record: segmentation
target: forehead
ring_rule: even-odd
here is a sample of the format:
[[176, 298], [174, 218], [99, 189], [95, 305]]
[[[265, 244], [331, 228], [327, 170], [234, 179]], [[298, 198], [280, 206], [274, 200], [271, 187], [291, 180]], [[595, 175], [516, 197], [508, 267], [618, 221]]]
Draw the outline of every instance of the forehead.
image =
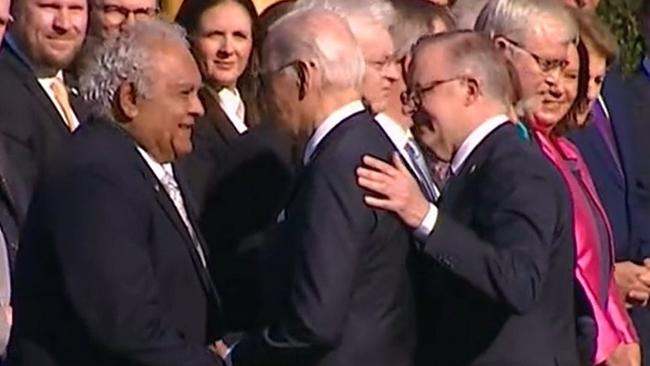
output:
[[356, 24], [355, 35], [357, 42], [364, 56], [368, 59], [378, 59], [387, 57], [393, 54], [394, 50], [394, 46], [391, 35], [385, 27], [378, 23], [374, 22], [362, 22], [357, 25]]
[[230, 26], [250, 28], [252, 21], [251, 17], [246, 8], [240, 4], [233, 1], [226, 1], [208, 8], [201, 15], [201, 23], [206, 24], [217, 24], [223, 26]]
[[525, 33], [523, 38], [526, 46], [542, 56], [552, 58], [562, 59], [566, 57], [569, 42], [566, 38], [567, 32], [567, 25], [552, 17], [545, 16], [541, 19]]
[[96, 3], [101, 6], [104, 5], [111, 5], [120, 6], [128, 8], [153, 8], [157, 6], [157, 0], [96, 0]]
[[415, 55], [409, 71], [409, 80], [413, 83], [425, 83], [432, 79], [434, 74], [438, 75], [442, 74], [443, 71], [448, 69], [445, 45], [439, 44], [432, 44], [421, 47]]
[[[201, 81], [201, 77], [195, 62], [189, 50], [183, 45], [176, 42], [159, 40], [152, 42], [150, 46], [151, 53], [150, 59], [157, 61], [152, 63], [152, 70], [156, 74], [152, 76], [154, 81], [160, 81], [166, 84], [171, 82], [178, 83], [194, 83], [199, 84]], [[169, 70], [175, 70], [171, 74]]]
[[63, 7], [87, 7], [87, 0], [13, 0], [18, 3], [31, 4], [50, 4], [57, 5]]

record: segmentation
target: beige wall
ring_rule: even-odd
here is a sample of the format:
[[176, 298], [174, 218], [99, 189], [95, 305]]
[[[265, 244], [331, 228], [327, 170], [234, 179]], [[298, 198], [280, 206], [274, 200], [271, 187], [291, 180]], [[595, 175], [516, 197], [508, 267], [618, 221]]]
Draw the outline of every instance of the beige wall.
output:
[[[162, 0], [163, 13], [167, 18], [172, 19], [175, 15], [179, 8], [183, 0]], [[258, 10], [258, 12], [262, 12], [266, 7], [272, 4], [278, 0], [253, 0]]]

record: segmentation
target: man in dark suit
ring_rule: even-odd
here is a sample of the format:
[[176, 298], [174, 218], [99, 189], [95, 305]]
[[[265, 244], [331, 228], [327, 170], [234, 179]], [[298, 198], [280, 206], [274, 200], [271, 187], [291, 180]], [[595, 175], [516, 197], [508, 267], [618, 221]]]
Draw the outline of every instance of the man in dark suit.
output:
[[287, 129], [301, 136], [310, 136], [303, 157], [304, 169], [288, 208], [280, 215], [284, 220], [284, 240], [293, 273], [288, 280], [288, 289], [278, 289], [276, 296], [285, 300], [285, 312], [259, 333], [250, 334], [232, 348], [225, 358], [234, 365], [333, 365], [412, 365], [415, 343], [413, 298], [405, 261], [410, 247], [410, 232], [390, 213], [370, 209], [363, 203], [363, 192], [355, 183], [354, 170], [364, 153], [386, 158], [395, 149], [380, 127], [364, 109], [359, 89], [363, 73], [363, 58], [345, 21], [330, 11], [310, 9], [296, 11], [273, 26], [264, 47], [264, 84], [274, 112]]
[[9, 158], [13, 162], [24, 181], [27, 190], [30, 194], [36, 182], [37, 176], [44, 163], [79, 124], [84, 119], [85, 114], [81, 107], [81, 102], [62, 71], [69, 66], [81, 47], [86, 33], [87, 15], [87, 0], [53, 0], [52, 6], [45, 7], [35, 0], [15, 1], [11, 9], [15, 19], [10, 31], [0, 52], [0, 92], [3, 96], [0, 100], [0, 109], [2, 116], [0, 130]]
[[[11, 283], [11, 274], [18, 245], [18, 235], [25, 212], [27, 203], [24, 188], [11, 163], [7, 158], [2, 140], [0, 140], [0, 355], [4, 355], [8, 341], [11, 323], [11, 309], [10, 305]], [[0, 47], [2, 44], [6, 27], [11, 19], [9, 10], [10, 6], [10, 0], [0, 0]]]
[[416, 48], [408, 82], [418, 130], [438, 157], [451, 163], [451, 177], [443, 192], [437, 207], [427, 202], [399, 159], [394, 159], [397, 168], [373, 158], [363, 158], [370, 168], [359, 169], [359, 182], [363, 187], [381, 193], [381, 197], [367, 197], [368, 204], [396, 212], [416, 233], [420, 241], [420, 261], [414, 270], [420, 285], [421, 352], [419, 362], [423, 365], [506, 365], [510, 366], [577, 365], [574, 305], [574, 247], [568, 194], [559, 175], [534, 146], [519, 138], [515, 127], [505, 115], [511, 103], [511, 82], [505, 62], [485, 36], [469, 32], [456, 32], [422, 40]]
[[[44, 171], [31, 204], [17, 260], [14, 297], [15, 321], [9, 348], [9, 363], [16, 366], [133, 365], [220, 365], [222, 360], [208, 348], [221, 335], [219, 297], [210, 279], [206, 250], [196, 229], [191, 202], [184, 193], [186, 185], [174, 172], [172, 162], [191, 151], [190, 135], [195, 118], [204, 113], [197, 94], [201, 79], [182, 30], [177, 26], [154, 20], [135, 25], [128, 33], [99, 47], [81, 77], [81, 92], [98, 106], [97, 118], [82, 127]], [[150, 65], [142, 70], [134, 65]]]

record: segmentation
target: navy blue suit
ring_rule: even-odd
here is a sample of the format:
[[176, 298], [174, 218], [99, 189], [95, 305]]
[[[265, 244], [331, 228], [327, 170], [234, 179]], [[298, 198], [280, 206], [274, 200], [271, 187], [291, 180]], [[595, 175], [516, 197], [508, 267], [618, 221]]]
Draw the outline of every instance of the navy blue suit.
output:
[[[585, 128], [574, 132], [570, 137], [580, 150], [588, 167], [611, 224], [615, 243], [616, 260], [642, 263], [644, 258], [650, 257], [650, 200], [648, 179], [644, 173], [643, 164], [650, 154], [647, 144], [650, 134], [643, 137], [643, 129], [648, 129], [648, 123], [644, 122], [649, 112], [650, 81], [642, 70], [632, 77], [626, 78], [617, 70], [613, 70], [606, 77], [603, 89], [603, 96], [609, 113], [620, 169], [605, 140], [595, 124], [590, 122]], [[645, 348], [650, 348], [650, 313], [644, 308], [637, 308], [630, 312]], [[650, 357], [645, 356], [644, 365], [650, 365]]]

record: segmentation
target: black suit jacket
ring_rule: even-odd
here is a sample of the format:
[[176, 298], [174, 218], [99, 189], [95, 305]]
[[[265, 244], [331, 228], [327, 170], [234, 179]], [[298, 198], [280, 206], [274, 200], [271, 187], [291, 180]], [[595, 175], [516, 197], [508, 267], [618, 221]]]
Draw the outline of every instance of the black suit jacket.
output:
[[439, 215], [434, 229], [421, 251], [433, 270], [423, 294], [433, 301], [424, 301], [420, 310], [423, 335], [423, 365], [459, 365], [522, 366], [577, 365], [574, 301], [574, 245], [569, 197], [560, 176], [535, 147], [520, 138], [513, 124], [508, 123], [499, 127], [486, 137], [470, 155], [456, 176], [451, 178], [442, 194]]
[[369, 154], [386, 159], [395, 151], [388, 138], [368, 113], [362, 112], [345, 119], [321, 141], [310, 163], [305, 167], [296, 191], [286, 211], [286, 231], [285, 244], [292, 247], [294, 275], [287, 293], [275, 294], [287, 300], [286, 315], [261, 333], [246, 338], [233, 349], [234, 365], [313, 365], [326, 366], [351, 365], [396, 366], [412, 364], [415, 344], [414, 311], [411, 287], [406, 266], [406, 258], [411, 244], [410, 233], [395, 216], [384, 211], [370, 209], [363, 201], [364, 192], [356, 184], [355, 170], [364, 154]]
[[[59, 148], [64, 140], [70, 136], [70, 132], [54, 105], [40, 85], [31, 67], [22, 60], [8, 42], [4, 42], [0, 54], [0, 95], [0, 115], [2, 119], [0, 126], [0, 132], [7, 152], [8, 158], [14, 165], [26, 187], [26, 193], [31, 194], [40, 170], [48, 159], [52, 157]], [[84, 104], [75, 94], [70, 93], [71, 103], [80, 122], [88, 115]]]
[[219, 299], [206, 270], [201, 264], [189, 234], [174, 206], [129, 137], [109, 122], [100, 121], [82, 127], [43, 175], [30, 206], [17, 260], [13, 298], [14, 324], [9, 349], [9, 363], [17, 366], [156, 365], [220, 365], [206, 346], [220, 337]]
[[290, 140], [273, 125], [268, 123], [252, 127], [240, 136], [214, 98], [204, 90], [201, 95], [207, 114], [197, 121], [193, 135], [193, 152], [179, 162], [179, 168], [187, 177], [190, 189], [198, 204], [199, 225], [212, 254], [213, 276], [221, 292], [228, 328], [233, 331], [250, 330], [263, 324], [262, 293], [261, 279], [267, 275], [260, 272], [261, 256], [267, 256], [259, 250], [273, 242], [267, 234], [275, 224], [277, 216], [285, 205], [295, 177], [295, 166], [292, 161]]

